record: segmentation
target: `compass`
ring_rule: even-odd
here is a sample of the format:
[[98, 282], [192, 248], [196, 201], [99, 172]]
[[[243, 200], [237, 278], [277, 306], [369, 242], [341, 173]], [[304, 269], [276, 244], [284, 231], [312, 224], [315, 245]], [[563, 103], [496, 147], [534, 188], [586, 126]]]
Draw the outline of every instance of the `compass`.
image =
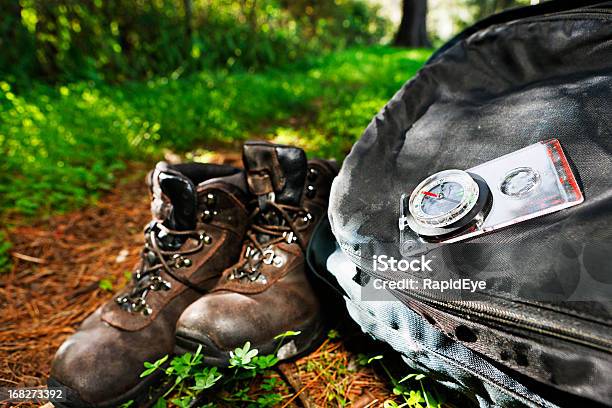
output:
[[469, 227], [485, 217], [486, 213], [491, 207], [491, 194], [486, 182], [478, 176], [462, 170], [452, 170], [440, 171], [428, 177], [415, 187], [409, 198], [404, 196], [404, 205], [408, 210], [409, 215], [400, 220], [420, 235], [426, 237], [444, 237]]
[[445, 170], [431, 175], [420, 182], [409, 192], [403, 192], [400, 197], [400, 209], [399, 226], [400, 251], [405, 257], [424, 253], [442, 244], [459, 242], [503, 228], [580, 204], [584, 199], [577, 179], [572, 172], [572, 167], [557, 139], [549, 139], [530, 145], [465, 170]]

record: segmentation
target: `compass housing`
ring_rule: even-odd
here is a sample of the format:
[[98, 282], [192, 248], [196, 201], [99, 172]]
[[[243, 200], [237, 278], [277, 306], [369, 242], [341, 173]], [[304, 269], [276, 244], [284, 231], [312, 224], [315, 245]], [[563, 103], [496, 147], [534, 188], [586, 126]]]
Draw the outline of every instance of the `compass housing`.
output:
[[[407, 226], [422, 237], [435, 240], [442, 239], [462, 232], [482, 222], [490, 209], [492, 204], [492, 197], [491, 192], [487, 184], [480, 176], [461, 170], [452, 169], [433, 174], [424, 180], [413, 190], [407, 203], [409, 215], [406, 219]], [[452, 199], [443, 195], [445, 185], [453, 185], [456, 191]], [[432, 209], [432, 203], [440, 202], [444, 204]]]
[[[479, 198], [479, 189], [477, 184], [467, 172], [453, 169], [440, 172], [430, 176], [420, 183], [411, 194], [409, 201], [409, 210], [417, 223], [424, 227], [435, 227], [442, 228], [451, 225], [471, 211]], [[450, 197], [444, 196], [446, 186], [455, 186], [455, 194], [459, 193], [459, 197], [455, 196], [455, 201]], [[439, 207], [432, 211], [433, 206]]]

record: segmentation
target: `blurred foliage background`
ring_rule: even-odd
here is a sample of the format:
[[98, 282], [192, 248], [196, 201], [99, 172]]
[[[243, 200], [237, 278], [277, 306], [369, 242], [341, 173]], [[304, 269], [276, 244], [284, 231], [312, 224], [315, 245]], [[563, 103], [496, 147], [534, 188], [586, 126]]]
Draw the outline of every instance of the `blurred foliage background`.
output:
[[313, 54], [357, 44], [370, 44], [378, 42], [386, 31], [385, 21], [372, 6], [357, 0], [318, 1], [306, 0], [89, 0], [82, 1], [66, 0], [5, 0], [9, 9], [3, 12], [1, 32], [3, 40], [0, 69], [18, 79], [42, 79], [49, 82], [88, 80], [118, 82], [130, 79], [149, 79], [159, 75], [180, 75], [214, 67], [255, 70], [264, 67], [282, 65]]
[[[72, 209], [95, 201], [100, 193], [112, 187], [129, 161], [152, 162], [169, 149], [188, 158], [201, 157], [204, 150], [238, 144], [247, 138], [261, 138], [304, 146], [311, 154], [342, 159], [378, 109], [423, 65], [432, 50], [389, 46], [403, 17], [409, 24], [426, 24], [429, 43], [437, 45], [479, 18], [507, 7], [529, 3], [527, 0], [83, 0], [0, 0], [0, 230], [13, 223]], [[0, 269], [6, 269], [9, 247], [0, 231]], [[407, 4], [418, 1], [428, 10], [421, 16], [407, 15]]]

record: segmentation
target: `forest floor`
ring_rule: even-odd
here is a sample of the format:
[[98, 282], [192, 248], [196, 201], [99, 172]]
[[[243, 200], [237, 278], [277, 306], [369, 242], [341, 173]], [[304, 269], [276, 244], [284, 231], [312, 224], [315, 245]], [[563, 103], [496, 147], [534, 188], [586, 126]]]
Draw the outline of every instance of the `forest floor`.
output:
[[[49, 372], [51, 361], [56, 350], [63, 341], [74, 332], [86, 317], [128, 283], [129, 273], [137, 260], [142, 244], [142, 228], [150, 218], [148, 193], [143, 181], [147, 166], [138, 164], [129, 167], [116, 187], [92, 206], [37, 222], [18, 225], [9, 232], [13, 247], [11, 251], [13, 263], [11, 272], [0, 275], [0, 303], [2, 310], [0, 317], [0, 387], [44, 385]], [[289, 406], [299, 402], [301, 406], [339, 406], [366, 407], [382, 406], [384, 401], [394, 397], [391, 383], [384, 373], [370, 365], [356, 363], [362, 356], [346, 348], [347, 337], [360, 337], [360, 333], [339, 334], [334, 330], [315, 352], [294, 362], [290, 368], [297, 375], [292, 388], [285, 383], [275, 392], [281, 393], [283, 401], [295, 400]], [[237, 152], [210, 155], [209, 162], [236, 164], [241, 158]], [[31, 406], [23, 402], [20, 406]]]
[[[240, 164], [239, 146], [245, 139], [258, 138], [301, 146], [310, 154], [341, 160], [378, 110], [425, 62], [432, 50], [409, 50], [377, 46], [356, 48], [324, 56], [308, 64], [253, 74], [205, 72], [190, 77], [124, 84], [119, 86], [86, 82], [59, 87], [42, 83], [31, 89], [14, 88], [0, 80], [0, 87], [6, 100], [0, 106], [0, 134], [8, 134], [12, 147], [0, 163], [0, 211], [0, 387], [45, 385], [54, 352], [88, 315], [127, 285], [143, 244], [142, 228], [150, 219], [148, 194], [143, 180], [153, 158], [181, 159], [166, 149], [182, 151], [181, 157], [208, 162]], [[280, 395], [280, 406], [327, 407], [427, 407], [415, 395], [428, 390], [426, 380], [407, 385], [396, 380], [408, 374], [402, 364], [395, 372], [393, 366], [402, 360], [381, 343], [375, 343], [346, 320], [331, 329], [321, 346], [311, 354], [267, 374], [283, 379], [267, 392]], [[244, 399], [256, 400], [262, 388], [246, 379], [241, 385]], [[227, 400], [224, 390], [209, 391], [213, 402]], [[249, 404], [223, 403], [219, 406], [243, 406]]]

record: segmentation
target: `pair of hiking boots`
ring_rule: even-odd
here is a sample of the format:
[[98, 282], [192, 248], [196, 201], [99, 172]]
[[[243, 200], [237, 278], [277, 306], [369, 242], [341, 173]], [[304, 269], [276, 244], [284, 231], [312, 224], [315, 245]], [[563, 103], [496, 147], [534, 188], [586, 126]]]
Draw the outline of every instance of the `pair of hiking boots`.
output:
[[315, 159], [307, 161], [304, 151], [295, 147], [252, 142], [243, 147], [244, 170], [225, 165], [191, 163], [174, 165], [159, 163], [147, 177], [152, 199], [151, 206], [153, 219], [145, 229], [145, 244], [131, 283], [127, 289], [89, 316], [75, 334], [66, 340], [58, 350], [53, 362], [48, 386], [62, 386], [67, 390], [67, 401], [56, 405], [60, 407], [114, 407], [132, 399], [136, 406], [145, 406], [152, 402], [151, 387], [158, 379], [154, 376], [140, 378], [144, 362], [153, 362], [168, 354], [194, 351], [201, 345], [204, 364], [220, 366], [226, 365], [232, 350], [248, 341], [263, 354], [274, 353], [278, 344], [274, 337], [289, 330], [302, 332], [282, 347], [284, 359], [306, 351], [317, 342], [323, 331], [321, 308], [307, 275], [304, 253], [317, 223], [326, 216], [330, 187], [337, 170], [333, 163]]

